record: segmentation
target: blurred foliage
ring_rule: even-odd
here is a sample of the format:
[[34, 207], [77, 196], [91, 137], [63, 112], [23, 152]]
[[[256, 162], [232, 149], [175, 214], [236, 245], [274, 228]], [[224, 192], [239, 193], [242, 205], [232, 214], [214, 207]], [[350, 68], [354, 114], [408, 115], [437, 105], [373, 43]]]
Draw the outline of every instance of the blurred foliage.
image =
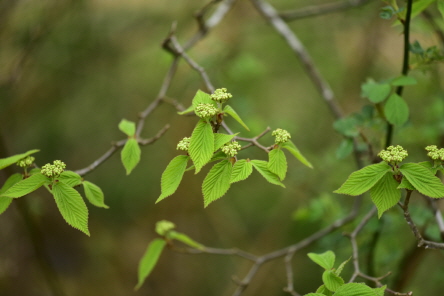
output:
[[[56, 270], [66, 295], [230, 295], [235, 286], [231, 281], [231, 275], [242, 275], [251, 264], [237, 258], [206, 255], [189, 256], [166, 251], [145, 285], [137, 292], [132, 292], [137, 280], [137, 264], [149, 241], [155, 237], [154, 226], [156, 221], [166, 219], [174, 222], [179, 230], [208, 246], [224, 248], [236, 247], [260, 254], [294, 243], [347, 213], [355, 198], [331, 193], [355, 168], [353, 156], [336, 159], [336, 152], [343, 138], [333, 127], [333, 117], [288, 47], [247, 1], [239, 1], [222, 22], [188, 53], [207, 71], [216, 87], [226, 87], [234, 96], [231, 103], [252, 130], [241, 134], [246, 137], [257, 135], [267, 127], [287, 129], [302, 152], [313, 164], [315, 170], [309, 170], [294, 159], [290, 159], [285, 189], [258, 182], [261, 177], [255, 173], [248, 181], [233, 185], [228, 195], [204, 210], [199, 187], [208, 169], [196, 176], [186, 175], [175, 195], [158, 204], [154, 204], [160, 192], [160, 176], [167, 163], [175, 154], [177, 141], [190, 134], [196, 120], [178, 116], [173, 107], [163, 103], [147, 120], [144, 137], [151, 137], [168, 122], [171, 126], [167, 134], [154, 144], [143, 148], [141, 161], [128, 178], [117, 154], [90, 174], [87, 178], [104, 190], [108, 210], [90, 207], [90, 239], [65, 224], [46, 192], [40, 191], [22, 201], [28, 205], [38, 228], [45, 230], [42, 243]], [[123, 138], [117, 127], [121, 119], [137, 120], [137, 114], [155, 98], [172, 57], [161, 49], [161, 43], [176, 20], [179, 41], [184, 42], [197, 30], [193, 15], [206, 1], [168, 1], [43, 0], [39, 1], [5, 0], [0, 3], [0, 158], [36, 148], [42, 151], [35, 156], [39, 165], [61, 158], [72, 171], [85, 167], [107, 150], [112, 142]], [[378, 81], [398, 76], [401, 69], [402, 36], [399, 27], [392, 27], [390, 22], [379, 18], [380, 0], [348, 11], [294, 21], [291, 26], [310, 52], [321, 73], [326, 77], [347, 114], [360, 111], [367, 102], [360, 97], [361, 86], [370, 76]], [[358, 239], [364, 255], [371, 249], [375, 250], [375, 272], [377, 276], [393, 271], [388, 284], [402, 284], [403, 291], [413, 290], [422, 295], [439, 295], [441, 288], [443, 253], [430, 251], [402, 252], [415, 248], [415, 242], [398, 209], [393, 209], [378, 222], [375, 217]], [[404, 97], [411, 109], [410, 121], [396, 132], [394, 142], [408, 148], [410, 161], [424, 160], [423, 146], [433, 144], [444, 146], [444, 117], [443, 64], [432, 63], [411, 73], [419, 83], [406, 88]], [[25, 222], [16, 207], [11, 207], [0, 218], [0, 295], [51, 295], [39, 267]], [[300, 293], [312, 292], [320, 283], [320, 272], [304, 254], [334, 249], [340, 263], [349, 258], [351, 251], [348, 239], [336, 231], [294, 258], [295, 284]], [[245, 295], [284, 295], [285, 273], [282, 262], [272, 262], [260, 271]], [[182, 61], [167, 95], [188, 107], [196, 90], [203, 87], [200, 77]], [[412, 24], [412, 40], [418, 40], [426, 58], [435, 57], [433, 46], [443, 47], [428, 23], [418, 16]], [[272, 4], [282, 10], [330, 2], [307, 0], [293, 1], [275, 0]], [[367, 136], [377, 151], [382, 147], [382, 130], [370, 130]], [[413, 214], [422, 228], [433, 222], [430, 217]], [[419, 215], [426, 209], [419, 195], [413, 203]], [[263, 152], [253, 147], [247, 153], [263, 158]], [[410, 259], [411, 263], [400, 278], [398, 270]], [[377, 232], [381, 237], [376, 246], [371, 243]], [[436, 231], [431, 228], [426, 234], [436, 239]], [[354, 224], [344, 230], [352, 232]], [[344, 275], [352, 270], [347, 266]], [[0, 172], [0, 180], [7, 177]]]

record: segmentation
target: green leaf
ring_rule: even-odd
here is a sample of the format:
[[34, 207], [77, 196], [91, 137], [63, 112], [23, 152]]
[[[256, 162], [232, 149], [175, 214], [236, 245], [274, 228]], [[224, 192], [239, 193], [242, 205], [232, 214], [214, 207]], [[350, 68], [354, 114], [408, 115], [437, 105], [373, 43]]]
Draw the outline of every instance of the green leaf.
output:
[[344, 285], [344, 280], [335, 273], [335, 272], [331, 270], [327, 270], [323, 272], [322, 278], [323, 282], [326, 287], [331, 291], [335, 292], [340, 286]]
[[136, 291], [142, 286], [147, 277], [148, 277], [155, 266], [166, 244], [165, 240], [159, 238], [155, 238], [149, 245], [147, 249], [141, 259], [139, 263], [138, 272], [138, 283], [135, 288]]
[[183, 111], [177, 112], [178, 115], [182, 115], [190, 113], [194, 111], [194, 106], [192, 105]]
[[195, 241], [186, 235], [185, 234], [174, 231], [170, 231], [169, 233], [168, 231], [168, 238], [177, 240], [191, 247], [199, 250], [203, 250], [205, 247], [205, 246]]
[[223, 112], [231, 116], [232, 117], [248, 131], [250, 131], [250, 129], [248, 127], [242, 120], [236, 112], [231, 106], [227, 105], [226, 105], [223, 110]]
[[22, 180], [23, 176], [24, 175], [20, 174], [17, 173], [12, 175], [7, 179], [3, 185], [0, 190], [0, 215], [1, 214], [7, 209], [12, 202], [12, 198], [4, 196], [1, 196], [1, 194], [5, 192], [11, 187]]
[[47, 177], [40, 173], [37, 173], [21, 181], [16, 183], [3, 193], [0, 196], [6, 196], [12, 198], [16, 198], [21, 197], [30, 193], [36, 190], [40, 187], [42, 186], [49, 181], [48, 177]]
[[405, 75], [401, 76], [400, 76], [391, 81], [391, 85], [396, 86], [400, 86], [413, 85], [417, 84], [417, 82], [415, 78], [408, 76], [403, 76]]
[[214, 165], [209, 172], [205, 178], [202, 185], [202, 190], [204, 198], [204, 206], [206, 207], [212, 202], [218, 199], [224, 195], [228, 190], [230, 186], [230, 181], [232, 170], [232, 163], [228, 160], [222, 160], [222, 161]]
[[281, 149], [277, 148], [279, 149], [274, 149], [269, 152], [268, 157], [269, 155], [268, 169], [273, 173], [277, 175], [282, 182], [285, 178], [287, 170], [287, 163], [286, 158], [284, 153]]
[[322, 267], [326, 270], [330, 270], [333, 268], [335, 260], [335, 256], [334, 252], [330, 251], [326, 251], [326, 252], [319, 254], [313, 253], [309, 253], [307, 254], [310, 259], [314, 262]]
[[294, 155], [300, 162], [310, 168], [313, 168], [312, 164], [303, 156], [299, 150], [292, 141], [287, 141], [287, 142], [280, 144], [281, 148], [287, 149], [290, 153]]
[[[212, 162], [220, 160], [225, 159], [228, 157], [224, 152], [220, 151], [214, 153], [210, 160], [207, 164]], [[189, 171], [195, 168], [194, 164], [193, 164], [184, 171]]]
[[127, 135], [128, 137], [132, 137], [135, 135], [136, 131], [136, 126], [134, 122], [126, 120], [127, 119], [122, 119], [118, 126], [120, 131], [121, 131]]
[[225, 144], [232, 140], [238, 133], [231, 135], [216, 133], [214, 135], [214, 151], [218, 150], [220, 148]]
[[190, 157], [186, 155], [179, 155], [172, 159], [162, 174], [161, 181], [161, 194], [157, 200], [156, 203], [169, 196], [173, 194], [177, 189], [181, 181], [187, 165], [188, 161]]
[[438, 0], [437, 3], [438, 9], [441, 14], [441, 15], [444, 20], [444, 0]]
[[[210, 95], [200, 90], [198, 90], [195, 96], [192, 101], [193, 110], [197, 105], [201, 103], [206, 104], [213, 104], [216, 108], [217, 106], [216, 102], [212, 100]], [[189, 107], [188, 109], [190, 109]]]
[[250, 162], [259, 173], [269, 182], [273, 184], [278, 185], [284, 188], [286, 188], [284, 184], [280, 182], [279, 177], [268, 169], [268, 164], [266, 161], [260, 160], [251, 160]]
[[0, 169], [2, 169], [6, 167], [16, 163], [20, 160], [32, 154], [41, 151], [37, 149], [34, 149], [21, 154], [16, 155], [1, 159], [0, 160]]
[[378, 296], [384, 296], [384, 293], [387, 287], [386, 285], [383, 286], [378, 288], [374, 288], [373, 290], [376, 294]]
[[400, 189], [405, 189], [412, 190], [412, 191], [417, 189], [406, 179], [408, 178], [403, 177], [400, 184], [399, 184], [397, 188]]
[[332, 292], [325, 287], [325, 285], [321, 285], [316, 291], [316, 293], [319, 293], [325, 296], [332, 296], [333, 294]]
[[366, 284], [356, 283], [347, 283], [349, 284], [345, 284], [338, 288], [334, 296], [375, 296], [377, 295], [375, 291], [371, 288], [365, 285]]
[[353, 116], [349, 116], [336, 120], [333, 125], [334, 129], [341, 134], [347, 137], [353, 138], [359, 135], [359, 126], [360, 122], [358, 121], [357, 117]]
[[434, 2], [437, 0], [420, 0], [422, 1], [418, 1], [414, 2], [412, 6], [411, 19], [415, 18], [418, 15]]
[[393, 178], [393, 174], [391, 172], [387, 172], [370, 190], [371, 198], [378, 210], [378, 218], [380, 218], [384, 212], [397, 204], [401, 197], [401, 193], [399, 189], [397, 189], [399, 183]]
[[408, 120], [409, 114], [409, 110], [408, 106], [404, 100], [398, 95], [396, 94], [392, 94], [387, 101], [384, 107], [384, 113], [388, 122], [395, 125], [402, 125]]
[[196, 169], [195, 173], [197, 174], [201, 169], [204, 165], [208, 163], [213, 155], [214, 149], [214, 136], [212, 128], [209, 122], [207, 122], [201, 119], [193, 131], [190, 142], [189, 149], [188, 151]]
[[90, 201], [89, 202], [95, 206], [104, 208], [108, 209], [109, 208], [104, 202], [104, 196], [103, 192], [100, 187], [88, 181], [83, 181], [83, 185], [86, 198]]
[[82, 183], [82, 177], [78, 174], [72, 171], [63, 171], [57, 179], [66, 184], [72, 187], [79, 185]]
[[435, 198], [439, 198], [444, 197], [444, 186], [440, 180], [440, 179], [433, 175], [431, 171], [423, 166], [415, 163], [404, 163], [399, 169], [403, 175], [419, 192], [425, 195]]
[[58, 208], [61, 214], [67, 223], [73, 227], [83, 232], [89, 236], [90, 234], [88, 228], [88, 210], [81, 196], [77, 191], [68, 185], [61, 182], [53, 184], [52, 191], [53, 195]]
[[132, 138], [129, 138], [125, 144], [124, 147], [121, 152], [121, 160], [126, 170], [126, 174], [129, 175], [131, 172], [136, 166], [140, 160], [141, 151], [136, 139]]
[[362, 194], [367, 191], [371, 188], [390, 170], [390, 166], [386, 162], [381, 162], [381, 163], [370, 165], [352, 173], [345, 182], [340, 188], [334, 191], [336, 193], [345, 194], [355, 196]]
[[436, 175], [436, 173], [440, 168], [440, 166], [436, 167], [434, 167], [434, 164], [429, 161], [425, 161], [423, 162], [419, 162], [418, 164], [427, 168], [432, 172], [432, 174]]
[[336, 151], [336, 158], [341, 159], [343, 159], [350, 155], [353, 151], [353, 139], [349, 138], [345, 138], [347, 139], [343, 139], [340, 144]]
[[338, 274], [338, 277], [341, 273], [346, 264], [350, 261], [351, 257], [350, 258], [340, 264], [340, 265], [335, 272], [337, 276]]
[[305, 296], [326, 296], [324, 294], [318, 293], [310, 293], [308, 294], [303, 295]]
[[387, 83], [377, 83], [370, 79], [365, 83], [363, 84], [361, 88], [362, 91], [360, 96], [368, 98], [371, 102], [375, 103], [379, 103], [383, 101], [387, 98], [391, 91], [391, 86]]
[[251, 174], [253, 170], [252, 165], [250, 161], [245, 159], [241, 159], [243, 160], [239, 160], [234, 164], [231, 176], [230, 183], [233, 183], [247, 179]]

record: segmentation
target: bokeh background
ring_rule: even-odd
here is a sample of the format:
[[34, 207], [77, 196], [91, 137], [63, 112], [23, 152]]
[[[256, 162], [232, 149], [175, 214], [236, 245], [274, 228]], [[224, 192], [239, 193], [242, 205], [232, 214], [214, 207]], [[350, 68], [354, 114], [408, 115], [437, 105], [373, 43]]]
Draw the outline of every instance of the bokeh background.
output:
[[[53, 295], [35, 250], [35, 238], [56, 272], [63, 295], [145, 295], [166, 296], [230, 295], [236, 289], [231, 276], [243, 277], [251, 264], [239, 258], [213, 255], [185, 255], [166, 250], [152, 274], [141, 289], [135, 293], [138, 261], [153, 238], [155, 222], [164, 219], [175, 222], [177, 230], [208, 246], [223, 248], [237, 247], [259, 255], [281, 248], [298, 241], [348, 213], [355, 198], [332, 194], [356, 167], [353, 156], [338, 160], [335, 153], [343, 137], [332, 128], [334, 118], [304, 71], [295, 55], [248, 1], [238, 1], [223, 21], [188, 53], [205, 68], [215, 87], [226, 87], [235, 96], [230, 103], [251, 128], [248, 133], [230, 119], [226, 119], [231, 128], [245, 137], [254, 137], [267, 127], [287, 129], [302, 152], [315, 166], [312, 171], [290, 157], [285, 189], [267, 183], [256, 173], [246, 181], [233, 185], [226, 196], [204, 209], [200, 187], [208, 168], [198, 175], [186, 174], [177, 193], [155, 205], [160, 192], [160, 176], [169, 161], [179, 153], [175, 149], [178, 141], [191, 133], [196, 121], [195, 117], [179, 116], [171, 105], [162, 104], [147, 119], [143, 137], [151, 137], [168, 122], [170, 130], [154, 144], [142, 148], [142, 160], [128, 177], [117, 154], [85, 177], [104, 190], [108, 211], [88, 205], [91, 238], [65, 224], [48, 192], [40, 190], [14, 203], [0, 218], [0, 296]], [[40, 166], [59, 158], [73, 170], [85, 167], [105, 152], [113, 142], [125, 137], [116, 127], [122, 118], [136, 121], [139, 112], [155, 99], [173, 57], [160, 47], [175, 20], [178, 39], [183, 43], [198, 30], [193, 15], [207, 1], [95, 0], [2, 0], [0, 6], [0, 158], [40, 148], [36, 161]], [[380, 80], [399, 76], [402, 60], [402, 28], [380, 18], [381, 1], [370, 1], [366, 5], [345, 11], [293, 21], [290, 26], [305, 45], [322, 74], [330, 83], [338, 101], [347, 114], [359, 111], [368, 102], [360, 96], [360, 86], [369, 77]], [[418, 250], [399, 209], [392, 209], [379, 220], [373, 218], [359, 237], [363, 270], [370, 268], [379, 276], [392, 272], [386, 281], [392, 288], [421, 295], [439, 295], [442, 291], [444, 257], [442, 251]], [[395, 132], [394, 142], [408, 149], [411, 161], [424, 160], [423, 146], [443, 143], [444, 120], [443, 65], [431, 64], [412, 71], [419, 84], [405, 88], [405, 97], [411, 109], [410, 122]], [[356, 223], [337, 231], [297, 254], [294, 260], [296, 290], [302, 294], [314, 291], [321, 283], [321, 268], [308, 260], [306, 253], [334, 250], [340, 263], [351, 256], [350, 242], [342, 233], [353, 229]], [[281, 290], [286, 284], [283, 260], [276, 260], [264, 266], [244, 295], [288, 295]], [[197, 90], [205, 87], [198, 74], [182, 61], [166, 96], [188, 106]], [[442, 43], [427, 18], [416, 17], [412, 26], [412, 40], [419, 40], [424, 47], [436, 45], [442, 49]], [[439, 240], [439, 234], [423, 200], [418, 195], [412, 203], [414, 219], [429, 236]], [[325, 0], [274, 1], [269, 2], [281, 11], [330, 2]], [[377, 151], [383, 144], [383, 131], [377, 127], [365, 131]], [[240, 157], [267, 159], [263, 151], [253, 147], [241, 152]], [[428, 9], [438, 27], [444, 28], [436, 9]], [[270, 134], [260, 140], [266, 146], [273, 142]], [[362, 213], [371, 207], [368, 195], [362, 207]], [[375, 259], [368, 265], [369, 249], [374, 249]], [[28, 209], [30, 221], [24, 220], [21, 208]], [[352, 271], [350, 263], [344, 272], [347, 277]], [[1, 171], [0, 178], [3, 182], [7, 175]]]

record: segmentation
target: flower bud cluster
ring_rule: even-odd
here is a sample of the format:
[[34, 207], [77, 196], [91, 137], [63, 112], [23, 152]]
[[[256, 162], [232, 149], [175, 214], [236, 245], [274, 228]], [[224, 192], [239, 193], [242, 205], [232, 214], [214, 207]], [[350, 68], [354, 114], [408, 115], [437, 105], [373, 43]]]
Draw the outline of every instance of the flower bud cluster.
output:
[[241, 148], [241, 146], [237, 141], [233, 141], [233, 142], [226, 143], [221, 149], [226, 155], [230, 157], [234, 157], [238, 152]]
[[156, 228], [155, 226], [156, 233], [157, 233], [161, 236], [165, 236], [168, 232], [175, 228], [175, 224], [169, 221], [165, 220], [161, 220], [156, 223]]
[[212, 95], [211, 93], [211, 99], [218, 102], [223, 103], [227, 101], [232, 97], [231, 93], [227, 93], [227, 89], [225, 88], [218, 88], [220, 89], [216, 89]]
[[377, 155], [381, 158], [386, 162], [388, 163], [395, 164], [400, 162], [404, 160], [408, 155], [407, 150], [403, 149], [403, 147], [399, 145], [395, 146], [390, 146], [385, 150], [383, 150]]
[[275, 136], [275, 143], [278, 144], [287, 142], [291, 137], [290, 133], [287, 131], [283, 129], [278, 128], [272, 132], [272, 136]]
[[66, 168], [66, 164], [63, 162], [59, 160], [55, 160], [52, 165], [48, 163], [42, 167], [41, 172], [44, 175], [48, 177], [56, 177], [60, 175], [64, 170]]
[[212, 117], [217, 114], [218, 110], [214, 105], [209, 103], [205, 104], [206, 103], [201, 103], [196, 106], [195, 111], [196, 115], [200, 117], [201, 118], [208, 118]]
[[190, 143], [191, 137], [185, 137], [180, 141], [179, 142], [176, 149], [179, 150], [188, 151]]
[[427, 156], [434, 160], [439, 160], [444, 161], [444, 148], [438, 149], [436, 145], [430, 145], [425, 148], [426, 151], [428, 151]]
[[27, 156], [27, 157], [22, 159], [17, 162], [17, 165], [23, 168], [28, 167], [32, 165], [35, 159], [35, 158], [31, 156]]

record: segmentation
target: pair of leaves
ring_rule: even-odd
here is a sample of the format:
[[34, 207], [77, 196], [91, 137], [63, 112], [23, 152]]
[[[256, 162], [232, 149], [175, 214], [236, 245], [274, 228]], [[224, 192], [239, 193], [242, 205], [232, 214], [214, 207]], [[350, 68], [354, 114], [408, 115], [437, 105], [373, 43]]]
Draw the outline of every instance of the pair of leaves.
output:
[[313, 167], [310, 162], [300, 153], [299, 149], [295, 146], [293, 142], [287, 140], [287, 142], [279, 144], [275, 149], [271, 150], [268, 155], [269, 161], [267, 166], [268, 170], [278, 176], [280, 181], [284, 180], [286, 175], [288, 164], [287, 166], [287, 161], [284, 153], [281, 148], [283, 148], [287, 150], [306, 166], [310, 168], [314, 168]]
[[128, 138], [121, 152], [121, 160], [126, 170], [126, 174], [129, 175], [139, 162], [140, 160], [141, 150], [138, 143], [136, 139], [136, 127], [135, 123], [124, 119], [119, 123], [119, 129], [128, 136]]

